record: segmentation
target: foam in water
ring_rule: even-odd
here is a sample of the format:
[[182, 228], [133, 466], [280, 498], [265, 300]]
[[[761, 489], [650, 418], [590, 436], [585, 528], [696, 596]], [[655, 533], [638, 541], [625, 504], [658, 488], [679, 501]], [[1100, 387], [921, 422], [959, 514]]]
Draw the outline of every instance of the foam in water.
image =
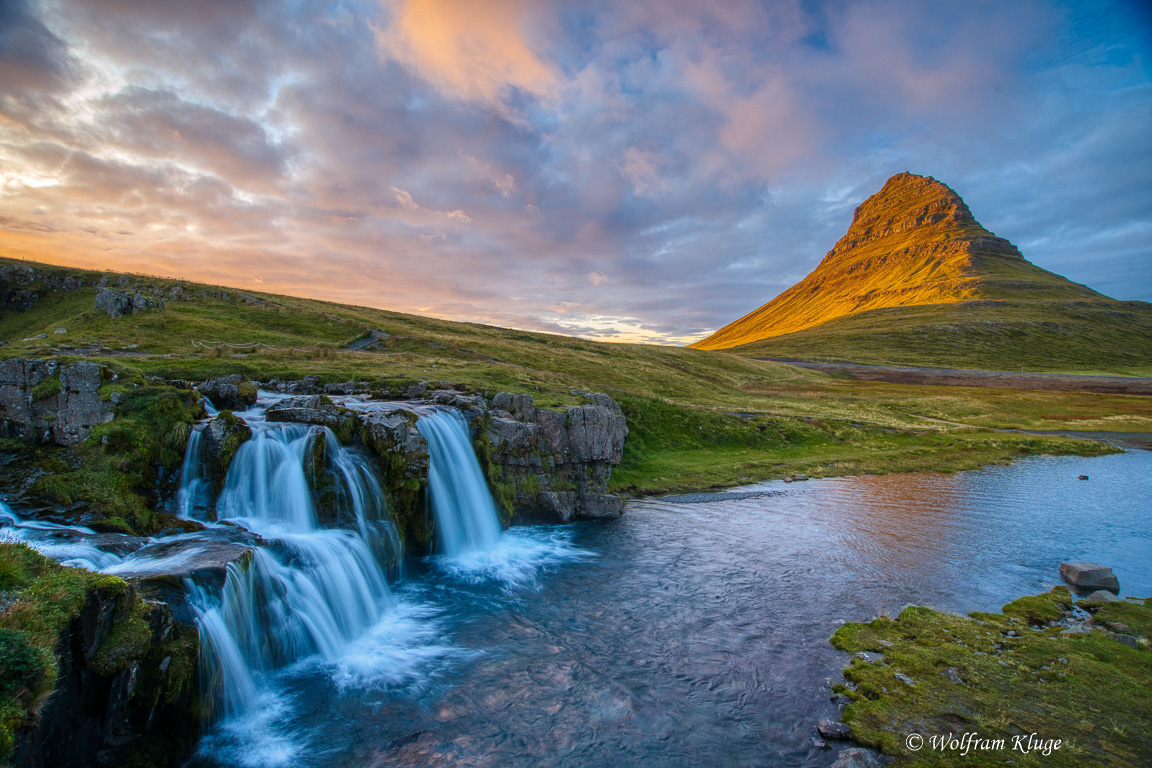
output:
[[434, 410], [420, 416], [416, 426], [428, 442], [430, 459], [428, 492], [435, 519], [439, 554], [432, 559], [440, 571], [459, 580], [471, 583], [493, 581], [509, 587], [533, 584], [541, 568], [564, 561], [590, 557], [591, 553], [573, 548], [568, 540], [568, 533], [560, 529], [521, 528], [502, 532], [494, 501], [472, 447], [467, 422], [458, 411]]
[[[332, 665], [344, 657], [349, 644], [386, 620], [392, 602], [383, 565], [399, 561], [398, 540], [386, 517], [382, 494], [362, 456], [344, 448], [330, 430], [293, 424], [268, 424], [260, 409], [241, 414], [253, 429], [253, 437], [242, 445], [232, 462], [216, 507], [219, 520], [237, 523], [262, 536], [269, 546], [253, 548], [251, 556], [228, 564], [223, 585], [185, 583], [202, 632], [202, 664], [204, 689], [211, 692], [215, 714], [225, 720], [203, 747], [211, 752], [246, 738], [245, 759], [267, 766], [288, 762], [299, 746], [297, 736], [277, 735], [271, 724], [254, 732], [249, 728], [254, 713], [268, 708], [276, 671], [310, 656]], [[305, 465], [315, 459], [323, 437], [324, 470], [337, 479], [339, 512], [355, 522], [356, 530], [319, 527]]]

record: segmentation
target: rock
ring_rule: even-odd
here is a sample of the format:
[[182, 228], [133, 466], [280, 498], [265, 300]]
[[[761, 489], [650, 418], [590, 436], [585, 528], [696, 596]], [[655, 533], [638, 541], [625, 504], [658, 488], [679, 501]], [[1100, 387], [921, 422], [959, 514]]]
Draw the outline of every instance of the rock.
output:
[[241, 445], [252, 437], [252, 432], [247, 423], [230, 411], [224, 410], [203, 428], [202, 447], [204, 454], [204, 471], [207, 478], [219, 490], [222, 486], [231, 462]]
[[65, 334], [67, 334], [67, 330], [64, 328], [57, 328], [54, 332], [54, 334], [60, 335]]
[[111, 421], [114, 415], [111, 405], [100, 398], [99, 391], [102, 381], [102, 369], [98, 364], [85, 361], [63, 365], [53, 361], [13, 358], [0, 362], [0, 435], [19, 438], [34, 443], [54, 442], [59, 445], [72, 445], [85, 440], [94, 426]]
[[818, 721], [817, 729], [821, 736], [827, 739], [838, 740], [846, 740], [851, 738], [851, 727], [843, 722], [833, 721], [823, 718]]
[[858, 748], [851, 748], [839, 751], [836, 761], [832, 764], [830, 768], [882, 768], [881, 763], [871, 753], [864, 749]]
[[957, 668], [953, 667], [948, 667], [941, 671], [941, 675], [954, 684], [963, 684], [962, 680], [959, 676]]
[[1062, 562], [1059, 569], [1061, 577], [1078, 590], [1108, 590], [1114, 593], [1119, 593], [1119, 586], [1118, 581], [1111, 569], [1095, 563], [1083, 562]]
[[[164, 305], [162, 301], [147, 298], [138, 292], [133, 295], [117, 290], [101, 287], [96, 294], [95, 307], [98, 311], [104, 311], [112, 318], [116, 318], [131, 314], [136, 314], [149, 310], [164, 310]], [[127, 283], [123, 278], [120, 282], [121, 287], [127, 287]]]
[[[165, 742], [170, 754], [177, 755], [192, 748], [200, 729], [184, 727], [188, 712], [197, 711], [198, 698], [194, 670], [199, 649], [196, 628], [175, 620], [173, 613], [165, 604], [139, 600], [136, 587], [131, 583], [91, 588], [86, 594], [80, 615], [62, 630], [56, 649], [59, 672], [55, 688], [38, 706], [35, 721], [14, 734], [10, 764], [21, 766], [92, 766], [102, 768], [127, 764], [139, 756], [132, 754], [132, 746], [148, 731]], [[144, 634], [117, 635], [115, 628], [124, 621], [142, 621]]]
[[256, 403], [258, 392], [256, 386], [250, 381], [238, 374], [228, 376], [203, 382], [196, 389], [210, 400], [214, 406], [220, 409], [237, 410], [246, 410]]
[[916, 684], [914, 680], [905, 674], [900, 672], [893, 673], [895, 678], [911, 687], [916, 687]]
[[[560, 412], [537, 407], [529, 394], [499, 393], [492, 398], [486, 433], [494, 481], [510, 483], [514, 488], [513, 512], [522, 516], [564, 522], [579, 518], [619, 517], [623, 510], [623, 500], [617, 496], [605, 493], [613, 467], [620, 462], [627, 431], [626, 421], [618, 405], [608, 395], [579, 392], [590, 404], [570, 407]], [[476, 399], [456, 394], [457, 401], [471, 402]]]
[[355, 418], [353, 412], [348, 409], [338, 406], [328, 397], [320, 395], [310, 395], [288, 398], [269, 406], [265, 413], [267, 421], [304, 423], [325, 426], [338, 431], [346, 420]]
[[1078, 603], [1092, 603], [1115, 602], [1124, 602], [1123, 599], [1112, 593], [1104, 590], [1097, 590], [1078, 601]]
[[1140, 646], [1138, 638], [1132, 635], [1114, 632], [1107, 632], [1106, 637], [1134, 649], [1138, 650]]

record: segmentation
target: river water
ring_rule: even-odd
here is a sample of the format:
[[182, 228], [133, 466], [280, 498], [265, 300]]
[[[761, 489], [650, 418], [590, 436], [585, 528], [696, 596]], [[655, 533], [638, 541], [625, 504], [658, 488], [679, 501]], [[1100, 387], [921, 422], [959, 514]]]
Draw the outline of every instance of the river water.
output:
[[480, 564], [440, 556], [406, 563], [404, 579], [392, 585], [392, 606], [376, 626], [338, 654], [301, 660], [268, 679], [263, 703], [245, 716], [213, 727], [192, 765], [391, 766], [827, 766], [836, 753], [811, 746], [818, 718], [836, 716], [824, 679], [836, 680], [847, 659], [826, 641], [842, 621], [861, 621], [915, 602], [951, 611], [995, 610], [1006, 601], [1060, 584], [1056, 566], [1063, 560], [1092, 560], [1113, 567], [1124, 594], [1152, 595], [1152, 452], [1134, 451], [1101, 458], [1039, 458], [973, 472], [840, 478], [789, 484], [775, 482], [739, 490], [760, 495], [685, 503], [677, 499], [632, 501], [619, 521], [511, 529]]

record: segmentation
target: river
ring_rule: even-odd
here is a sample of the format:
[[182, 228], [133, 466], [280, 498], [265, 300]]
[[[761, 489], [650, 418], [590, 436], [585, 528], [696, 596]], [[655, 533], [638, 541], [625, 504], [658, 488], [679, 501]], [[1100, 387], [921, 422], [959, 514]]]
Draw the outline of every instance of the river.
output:
[[408, 561], [404, 579], [392, 585], [392, 606], [375, 628], [343, 649], [338, 658], [307, 658], [268, 677], [261, 706], [210, 731], [192, 765], [393, 766], [827, 766], [836, 754], [811, 745], [817, 719], [837, 716], [825, 680], [836, 680], [847, 658], [826, 642], [841, 621], [862, 621], [916, 602], [951, 611], [995, 610], [1011, 599], [1060, 584], [1057, 568], [1061, 560], [1093, 560], [1114, 568], [1124, 594], [1152, 595], [1152, 452], [1134, 451], [1100, 458], [1045, 457], [972, 472], [855, 477], [757, 485], [697, 503], [655, 499], [630, 502], [619, 521], [511, 529], [484, 562], [463, 563], [441, 558]]

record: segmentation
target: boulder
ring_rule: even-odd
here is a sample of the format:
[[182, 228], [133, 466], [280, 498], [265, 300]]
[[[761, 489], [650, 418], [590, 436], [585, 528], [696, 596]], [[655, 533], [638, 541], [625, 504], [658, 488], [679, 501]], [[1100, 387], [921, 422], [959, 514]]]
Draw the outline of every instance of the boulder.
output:
[[494, 482], [511, 484], [513, 491], [513, 512], [523, 516], [563, 522], [578, 518], [617, 517], [623, 512], [623, 501], [620, 497], [605, 493], [613, 467], [620, 462], [627, 433], [626, 420], [618, 405], [608, 395], [577, 392], [588, 400], [589, 404], [570, 407], [561, 412], [536, 407], [530, 394], [498, 393], [493, 398], [483, 437], [491, 464], [490, 475]]
[[164, 306], [162, 301], [147, 298], [138, 292], [131, 295], [123, 291], [101, 287], [96, 294], [95, 307], [98, 311], [104, 311], [112, 318], [116, 318], [131, 314], [137, 314], [151, 309], [163, 310]]
[[1081, 599], [1078, 603], [1094, 603], [1117, 602], [1124, 602], [1122, 598], [1111, 592], [1103, 590], [1096, 590]]
[[202, 437], [202, 444], [205, 477], [219, 490], [222, 485], [232, 460], [242, 444], [252, 437], [252, 430], [245, 421], [226, 409], [206, 425]]
[[338, 406], [328, 397], [321, 395], [307, 395], [287, 398], [269, 406], [265, 413], [266, 420], [272, 422], [288, 422], [318, 425], [338, 430], [347, 419], [354, 418], [354, 414], [348, 409]]
[[1111, 569], [1095, 563], [1085, 562], [1062, 562], [1059, 568], [1061, 577], [1072, 586], [1081, 591], [1099, 590], [1108, 590], [1114, 593], [1119, 593], [1119, 586], [1118, 581]]
[[203, 382], [196, 388], [200, 393], [209, 398], [213, 405], [219, 409], [238, 410], [245, 410], [254, 405], [257, 399], [257, 387], [250, 381], [238, 374], [228, 376]]
[[825, 718], [823, 718], [818, 721], [817, 729], [821, 736], [827, 739], [840, 740], [848, 740], [851, 736], [851, 727], [843, 722], [835, 721]]
[[881, 764], [874, 755], [864, 749], [858, 748], [851, 748], [840, 751], [836, 760], [831, 766], [831, 768], [882, 768]]

